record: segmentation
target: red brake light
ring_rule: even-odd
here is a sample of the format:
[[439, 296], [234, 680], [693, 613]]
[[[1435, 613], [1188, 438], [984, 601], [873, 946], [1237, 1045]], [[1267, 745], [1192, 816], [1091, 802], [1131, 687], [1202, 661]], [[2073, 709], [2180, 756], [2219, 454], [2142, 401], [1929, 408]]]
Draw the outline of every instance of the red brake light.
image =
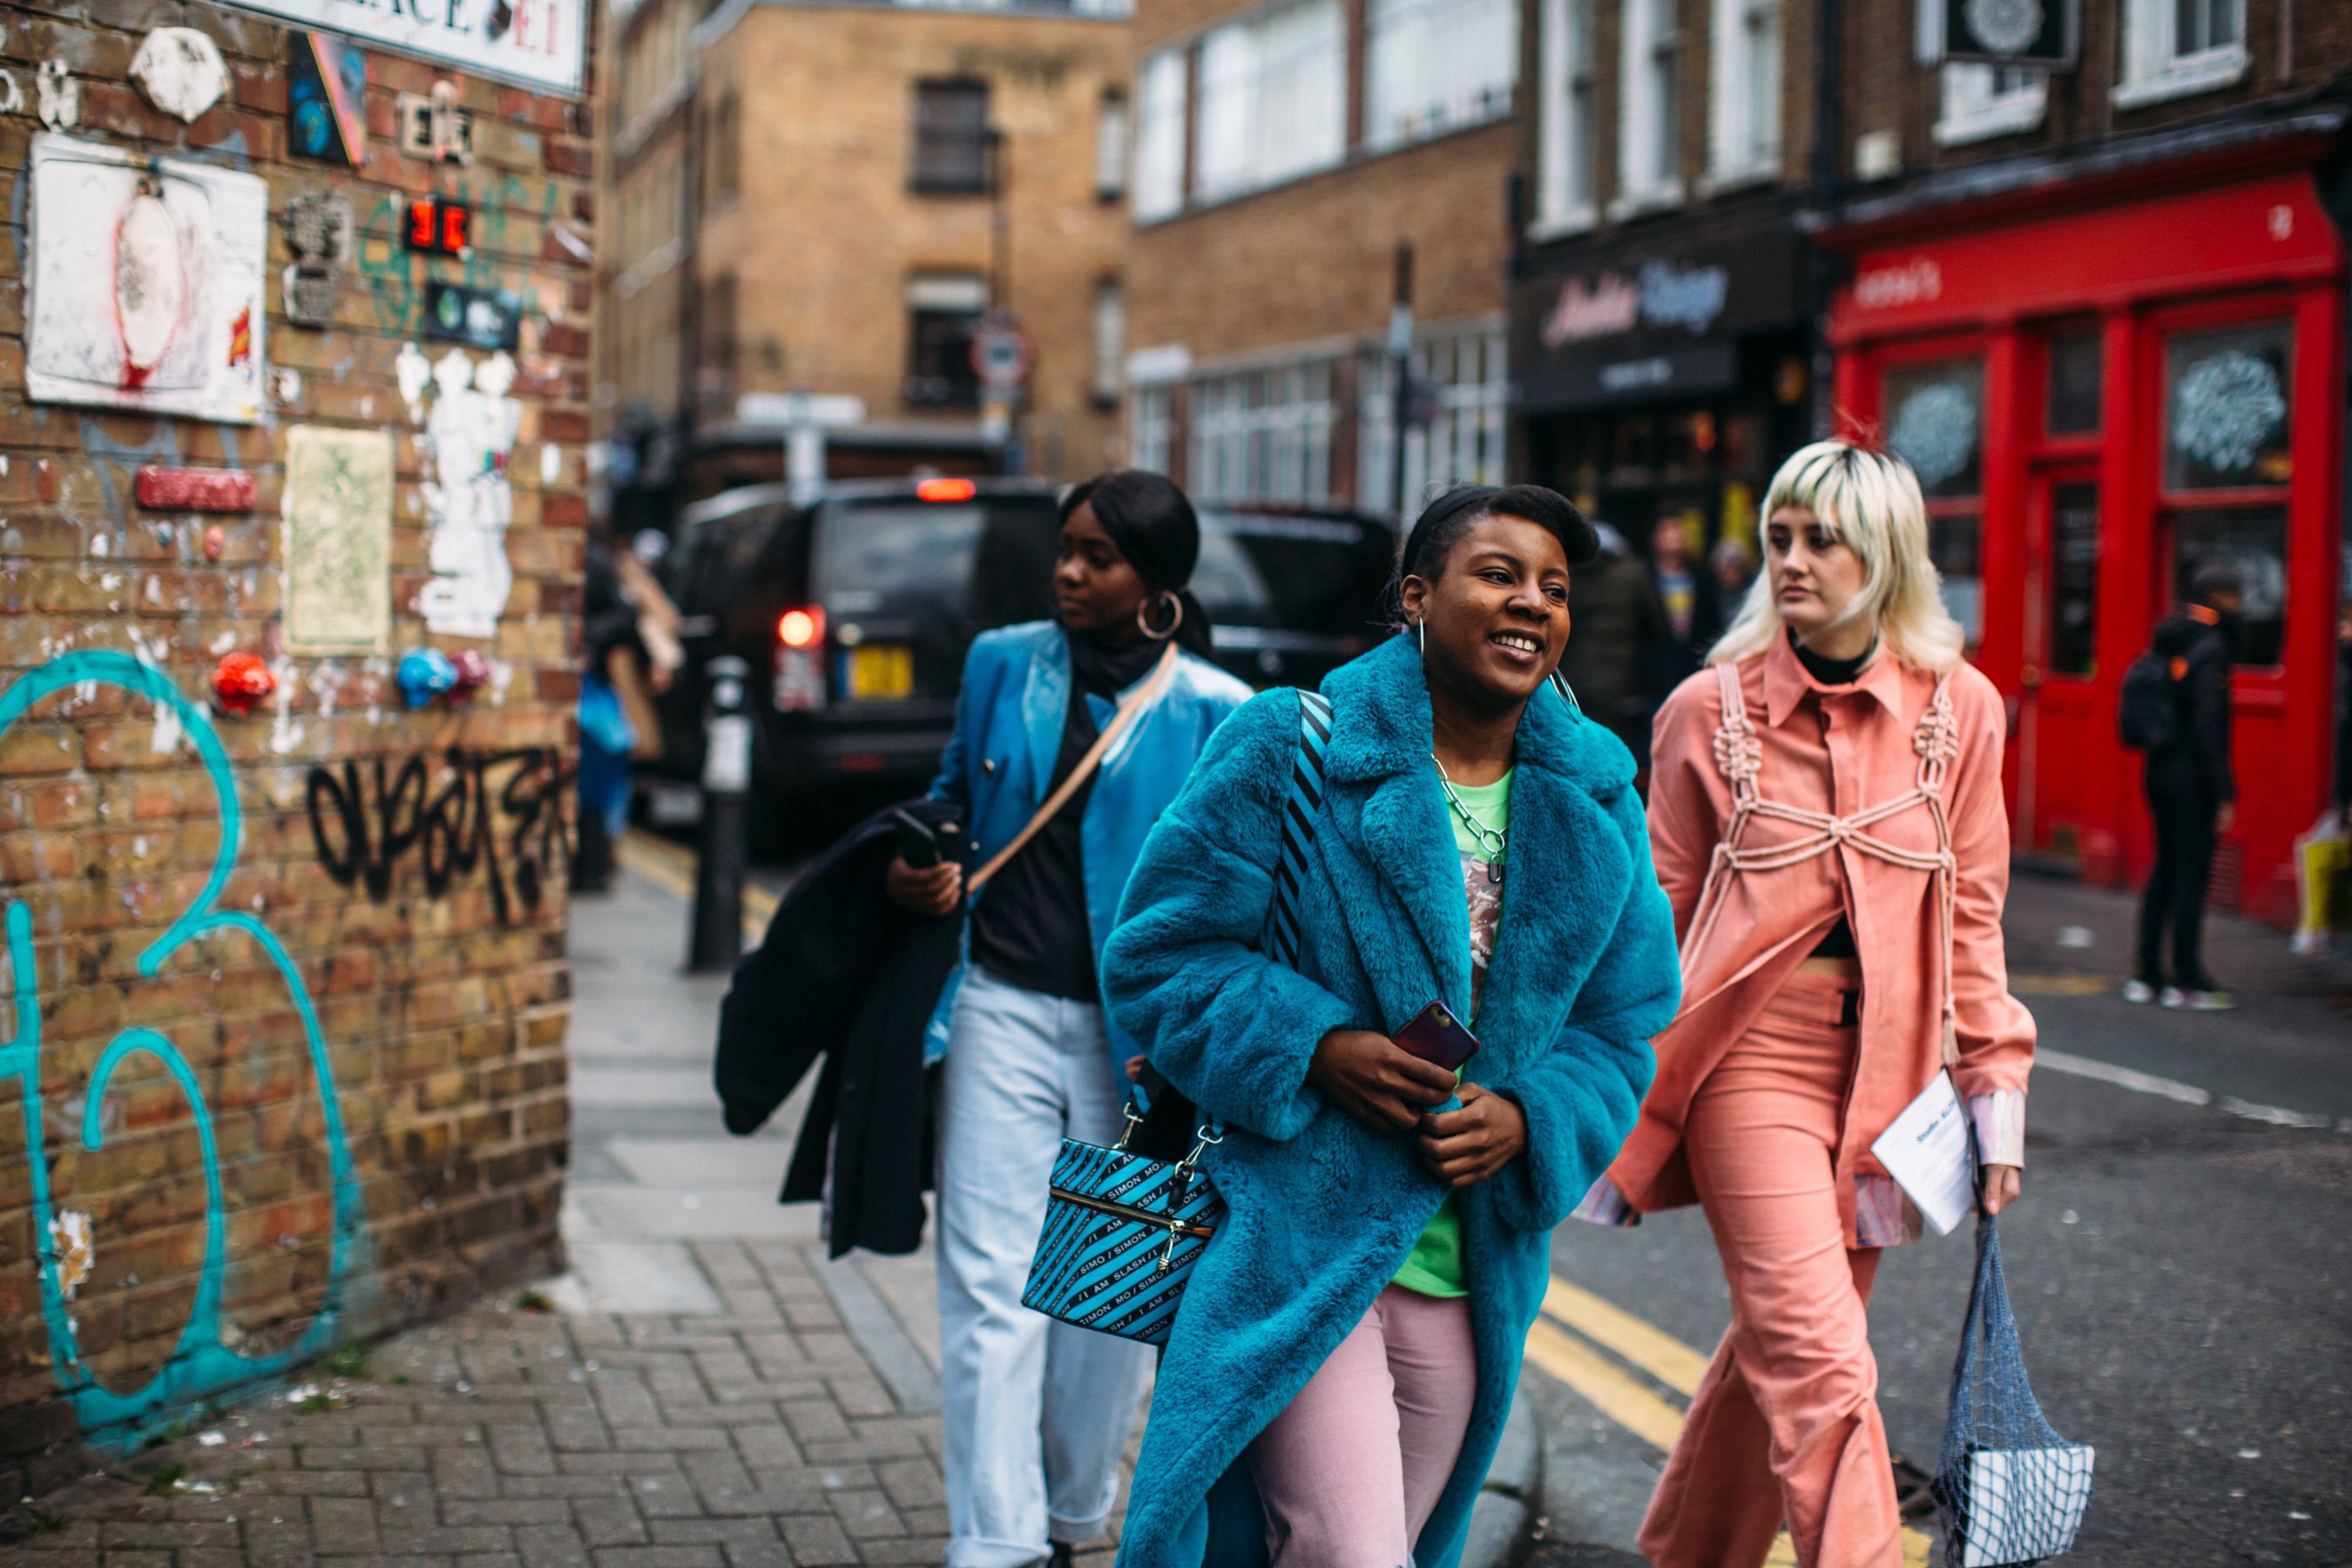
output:
[[917, 486], [918, 498], [926, 502], [954, 502], [970, 500], [976, 495], [976, 484], [971, 479], [954, 478], [935, 478], [919, 481]]
[[824, 635], [824, 613], [822, 608], [787, 610], [780, 619], [778, 629], [781, 639], [785, 646], [793, 647], [804, 647], [818, 642]]

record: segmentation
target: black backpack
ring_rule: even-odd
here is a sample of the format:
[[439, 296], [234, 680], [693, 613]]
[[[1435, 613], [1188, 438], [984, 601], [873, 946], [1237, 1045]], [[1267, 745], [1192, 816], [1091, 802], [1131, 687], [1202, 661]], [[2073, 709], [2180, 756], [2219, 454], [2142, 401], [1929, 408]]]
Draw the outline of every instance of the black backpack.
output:
[[2183, 727], [2172, 658], [2152, 648], [2139, 656], [2127, 668], [2121, 682], [2117, 715], [2119, 736], [2124, 746], [2153, 752], [2173, 749], [2181, 742]]

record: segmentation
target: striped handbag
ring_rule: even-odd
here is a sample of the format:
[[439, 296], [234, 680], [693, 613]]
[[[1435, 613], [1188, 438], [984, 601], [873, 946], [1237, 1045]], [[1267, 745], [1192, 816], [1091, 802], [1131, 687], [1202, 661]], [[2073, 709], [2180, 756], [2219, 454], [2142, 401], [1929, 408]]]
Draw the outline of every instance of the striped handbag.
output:
[[[1226, 1207], [1198, 1165], [1206, 1149], [1223, 1139], [1214, 1117], [1197, 1122], [1192, 1150], [1173, 1163], [1129, 1152], [1126, 1146], [1144, 1120], [1129, 1099], [1127, 1131], [1111, 1149], [1065, 1138], [1051, 1174], [1048, 1210], [1023, 1300], [1024, 1305], [1066, 1322], [1152, 1344], [1165, 1344], [1189, 1277]], [[1321, 797], [1330, 718], [1328, 699], [1301, 689], [1299, 742], [1285, 809], [1274, 902], [1263, 950], [1295, 968], [1300, 942], [1297, 905]]]

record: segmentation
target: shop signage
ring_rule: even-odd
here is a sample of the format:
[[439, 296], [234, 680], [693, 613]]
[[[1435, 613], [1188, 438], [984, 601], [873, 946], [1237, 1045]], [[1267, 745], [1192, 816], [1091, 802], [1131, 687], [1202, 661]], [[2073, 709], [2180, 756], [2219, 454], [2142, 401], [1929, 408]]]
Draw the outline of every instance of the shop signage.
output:
[[1613, 269], [1592, 279], [1575, 277], [1565, 280], [1539, 331], [1544, 346], [1553, 349], [1630, 331], [1639, 327], [1685, 329], [1695, 335], [1704, 333], [1723, 312], [1728, 294], [1729, 272], [1724, 265], [1685, 267], [1654, 258], [1643, 263], [1633, 277]]
[[1893, 262], [1876, 264], [1856, 273], [1853, 292], [1856, 307], [1864, 310], [1883, 310], [1937, 301], [1943, 293], [1943, 274], [1937, 261], [1927, 257], [1914, 257]]
[[500, 78], [530, 87], [577, 95], [583, 83], [587, 0], [233, 0], [239, 6], [303, 26], [328, 29], [486, 76]]
[[1549, 358], [1530, 369], [1522, 379], [1521, 395], [1528, 407], [1549, 412], [1638, 403], [1724, 391], [1737, 384], [1737, 354], [1731, 342], [1711, 342], [1651, 353], [1581, 359]]

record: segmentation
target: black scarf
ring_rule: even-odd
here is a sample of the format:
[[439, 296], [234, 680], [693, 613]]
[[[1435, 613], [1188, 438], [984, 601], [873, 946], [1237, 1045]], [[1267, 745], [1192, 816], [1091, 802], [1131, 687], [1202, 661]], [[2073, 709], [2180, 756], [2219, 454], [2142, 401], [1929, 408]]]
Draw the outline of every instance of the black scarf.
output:
[[1861, 655], [1850, 659], [1833, 659], [1814, 652], [1799, 638], [1793, 628], [1787, 628], [1787, 636], [1790, 648], [1803, 667], [1815, 681], [1825, 686], [1845, 686], [1853, 682], [1877, 654], [1879, 646], [1875, 641]]

